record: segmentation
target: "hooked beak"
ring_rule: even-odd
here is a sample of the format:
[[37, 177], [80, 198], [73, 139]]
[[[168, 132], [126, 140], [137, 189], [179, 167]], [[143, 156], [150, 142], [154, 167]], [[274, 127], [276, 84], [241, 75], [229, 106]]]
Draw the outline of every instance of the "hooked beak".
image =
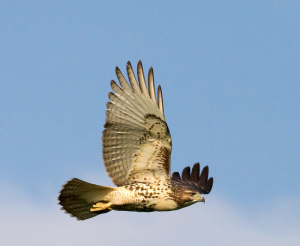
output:
[[205, 199], [202, 195], [199, 201], [205, 203]]
[[198, 194], [197, 193], [197, 198], [195, 199], [199, 202], [201, 202], [205, 203], [205, 199], [202, 195]]

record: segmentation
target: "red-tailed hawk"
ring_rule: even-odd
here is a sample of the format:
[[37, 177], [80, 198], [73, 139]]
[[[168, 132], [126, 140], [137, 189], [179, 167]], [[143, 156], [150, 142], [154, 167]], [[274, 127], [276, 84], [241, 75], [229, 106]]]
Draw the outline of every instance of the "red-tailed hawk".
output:
[[214, 178], [208, 178], [208, 166], [204, 167], [200, 176], [200, 165], [196, 162], [191, 172], [189, 167], [183, 168], [182, 179], [177, 171], [170, 178], [170, 165], [172, 144], [170, 132], [165, 119], [161, 86], [158, 87], [157, 98], [155, 92], [153, 70], [151, 66], [148, 75], [148, 90], [145, 81], [141, 60], [138, 62], [137, 69], [138, 83], [135, 76], [130, 62], [127, 63], [127, 72], [130, 84], [128, 84], [118, 67], [116, 67], [116, 74], [120, 83], [120, 87], [112, 79], [111, 84], [113, 92], [108, 94], [111, 101], [107, 103], [106, 120], [102, 139], [104, 164], [109, 176], [117, 187], [109, 187], [91, 184], [75, 178], [67, 182], [63, 187], [58, 198], [63, 209], [80, 220], [84, 220], [112, 210], [145, 212], [158, 211], [168, 211], [180, 209], [198, 202], [206, 201], [202, 195], [210, 193]]

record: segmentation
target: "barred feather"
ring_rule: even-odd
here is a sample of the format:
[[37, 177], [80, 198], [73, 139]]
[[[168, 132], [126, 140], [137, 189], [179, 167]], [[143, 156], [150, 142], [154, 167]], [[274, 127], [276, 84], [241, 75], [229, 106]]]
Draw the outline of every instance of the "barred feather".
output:
[[114, 191], [118, 188], [111, 187], [101, 186], [93, 184], [80, 180], [76, 178], [74, 178], [67, 182], [63, 187], [58, 198], [60, 204], [66, 212], [80, 220], [83, 220], [91, 218], [100, 214], [109, 212], [111, 210], [105, 210], [97, 212], [91, 212], [90, 210], [95, 202], [101, 201], [106, 195], [112, 191]]
[[116, 68], [116, 73], [121, 87], [118, 86], [115, 81], [111, 81], [111, 86], [114, 93], [109, 93], [110, 102], [107, 103], [106, 119], [105, 128], [102, 139], [104, 164], [109, 175], [116, 186], [121, 186], [138, 182], [147, 182], [152, 183], [157, 180], [170, 182], [170, 172], [171, 136], [164, 115], [161, 87], [158, 90], [158, 102], [156, 99], [154, 86], [153, 69], [151, 68], [149, 72], [149, 92], [146, 86], [141, 60], [138, 64], [138, 73], [139, 85], [136, 79], [130, 62], [128, 62], [126, 67], [130, 85], [128, 84], [119, 68]]

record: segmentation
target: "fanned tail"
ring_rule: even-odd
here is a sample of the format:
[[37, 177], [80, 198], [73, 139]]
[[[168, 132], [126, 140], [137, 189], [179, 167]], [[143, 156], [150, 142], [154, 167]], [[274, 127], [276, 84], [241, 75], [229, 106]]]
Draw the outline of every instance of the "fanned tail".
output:
[[108, 212], [112, 210], [107, 209], [102, 211], [92, 212], [90, 210], [96, 202], [110, 202], [103, 199], [106, 195], [112, 191], [114, 191], [118, 188], [111, 187], [101, 186], [93, 184], [80, 180], [76, 178], [74, 178], [67, 182], [63, 187], [58, 198], [60, 204], [64, 210], [72, 216], [77, 218], [79, 220], [85, 220], [91, 218], [100, 214]]

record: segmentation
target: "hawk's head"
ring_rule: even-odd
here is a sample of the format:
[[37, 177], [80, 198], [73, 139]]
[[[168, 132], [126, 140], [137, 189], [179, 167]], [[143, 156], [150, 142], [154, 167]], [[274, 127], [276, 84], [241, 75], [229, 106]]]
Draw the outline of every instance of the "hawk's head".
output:
[[205, 202], [204, 197], [200, 194], [209, 194], [212, 188], [213, 183], [213, 179], [212, 177], [208, 179], [208, 166], [204, 167], [200, 176], [200, 164], [196, 163], [193, 167], [192, 172], [190, 172], [190, 167], [184, 168], [182, 172], [182, 179], [178, 172], [174, 172], [171, 179], [172, 183], [172, 189], [174, 193], [174, 197], [179, 207], [185, 207], [197, 202]]

